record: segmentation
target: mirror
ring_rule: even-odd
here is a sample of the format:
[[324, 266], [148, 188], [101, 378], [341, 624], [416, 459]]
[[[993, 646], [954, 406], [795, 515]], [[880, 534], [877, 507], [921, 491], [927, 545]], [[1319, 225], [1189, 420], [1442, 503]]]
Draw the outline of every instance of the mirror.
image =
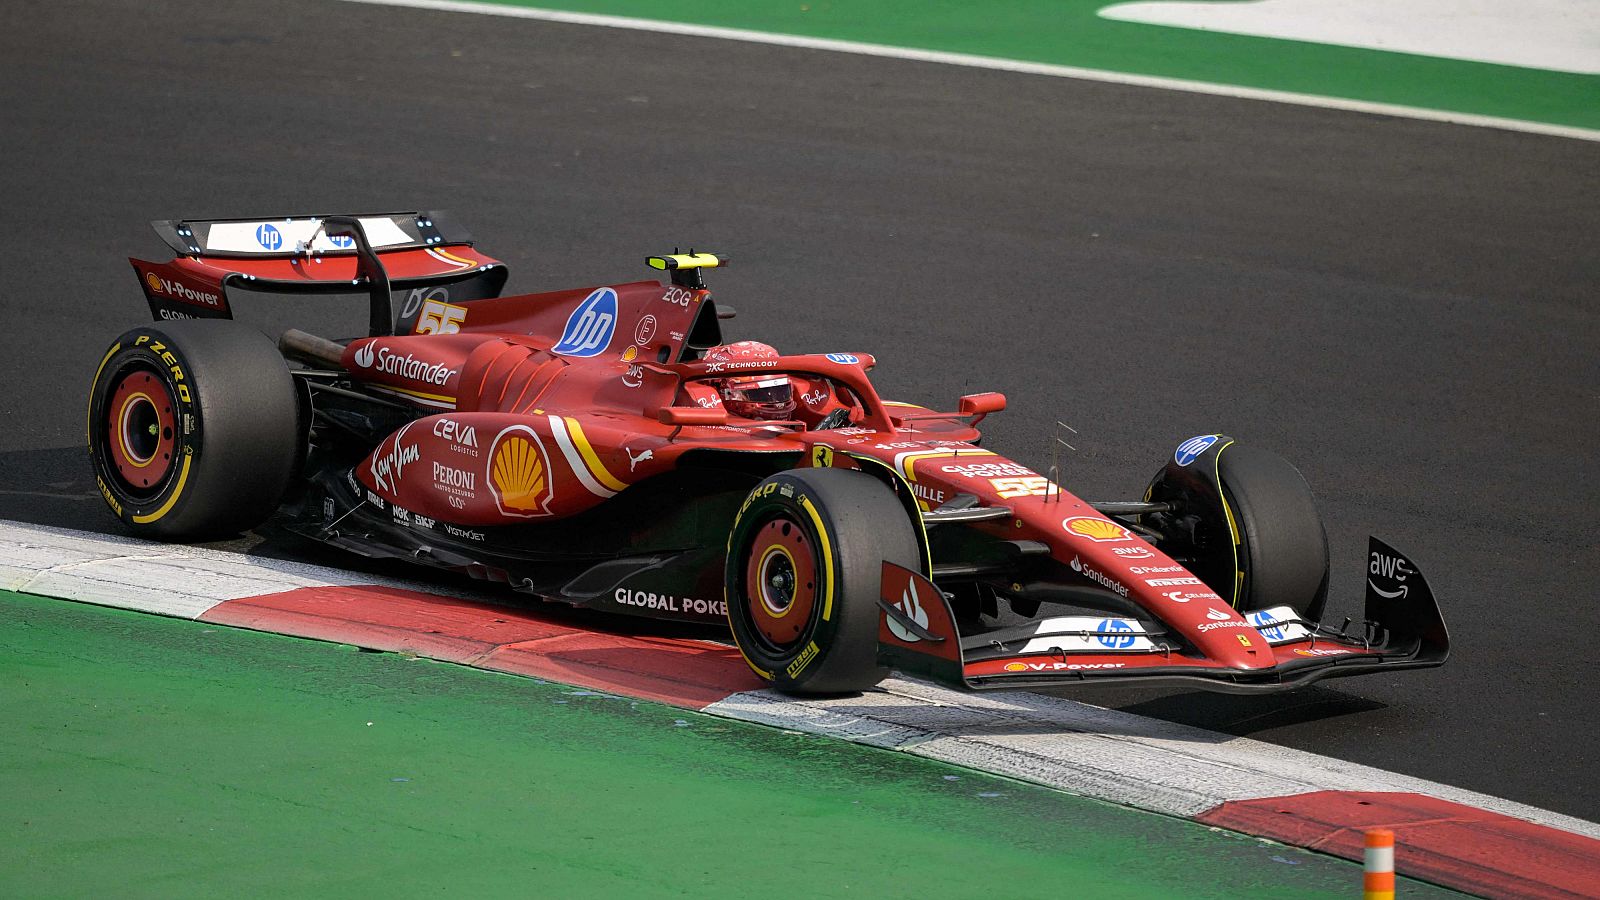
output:
[[967, 416], [974, 415], [981, 416], [1001, 411], [1006, 408], [1007, 402], [1005, 394], [997, 392], [987, 392], [962, 396], [958, 402], [958, 411], [960, 415]]
[[657, 417], [660, 422], [680, 427], [687, 426], [710, 426], [725, 425], [729, 418], [727, 411], [721, 408], [678, 407], [663, 407], [658, 410]]

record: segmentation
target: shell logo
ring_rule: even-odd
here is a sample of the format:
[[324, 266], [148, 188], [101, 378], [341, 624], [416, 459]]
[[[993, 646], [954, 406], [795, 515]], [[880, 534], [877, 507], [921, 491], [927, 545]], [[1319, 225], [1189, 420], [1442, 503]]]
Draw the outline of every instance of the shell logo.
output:
[[634, 346], [631, 346], [626, 349], [622, 355], [623, 361], [631, 362], [638, 357], [638, 348]]
[[1012, 662], [1004, 665], [1004, 670], [1010, 672], [1022, 672], [1027, 670], [1026, 664], [1018, 662]]
[[532, 517], [550, 515], [548, 505], [553, 496], [547, 455], [537, 434], [526, 425], [515, 425], [502, 430], [496, 437], [491, 449], [488, 480], [500, 511], [509, 516]]
[[1123, 526], [1108, 520], [1092, 517], [1073, 517], [1063, 520], [1062, 526], [1067, 533], [1096, 542], [1122, 542], [1131, 540], [1131, 533]]
[[155, 273], [151, 272], [145, 275], [145, 282], [152, 292], [159, 294], [164, 293], [162, 282]]

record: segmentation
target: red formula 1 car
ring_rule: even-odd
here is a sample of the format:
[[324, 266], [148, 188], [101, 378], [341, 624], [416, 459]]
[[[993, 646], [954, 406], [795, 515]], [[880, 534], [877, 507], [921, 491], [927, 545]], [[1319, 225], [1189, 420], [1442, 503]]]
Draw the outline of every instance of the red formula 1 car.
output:
[[[178, 256], [167, 264], [132, 260], [157, 323], [122, 334], [102, 358], [89, 401], [88, 438], [100, 492], [134, 534], [172, 541], [214, 537], [253, 527], [273, 516], [293, 532], [370, 557], [390, 557], [465, 572], [548, 600], [664, 619], [727, 623], [752, 670], [779, 688], [807, 693], [864, 690], [895, 668], [968, 690], [1077, 683], [1175, 682], [1229, 692], [1279, 691], [1329, 677], [1441, 665], [1449, 652], [1446, 628], [1428, 585], [1408, 557], [1373, 539], [1363, 623], [1323, 624], [1329, 569], [1325, 532], [1300, 473], [1275, 455], [1214, 433], [1183, 441], [1137, 501], [1090, 503], [979, 443], [978, 422], [1006, 405], [996, 392], [964, 396], [950, 412], [882, 400], [868, 377], [875, 359], [859, 351], [781, 356], [756, 344], [725, 346], [720, 322], [733, 314], [713, 301], [701, 274], [727, 260], [698, 252], [649, 258], [671, 278], [500, 298], [506, 272], [443, 213], [401, 214], [153, 223]], [[365, 291], [370, 298], [370, 335], [339, 343], [291, 329], [276, 344], [231, 319], [233, 306], [253, 294]]]

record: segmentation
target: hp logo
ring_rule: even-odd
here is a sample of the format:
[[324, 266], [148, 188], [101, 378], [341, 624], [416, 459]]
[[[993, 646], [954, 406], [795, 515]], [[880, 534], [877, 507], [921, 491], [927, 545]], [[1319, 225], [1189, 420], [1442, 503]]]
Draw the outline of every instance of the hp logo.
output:
[[1186, 466], [1190, 464], [1218, 441], [1221, 436], [1213, 434], [1193, 437], [1179, 445], [1174, 455], [1174, 460], [1178, 466]]
[[1277, 641], [1283, 639], [1286, 633], [1283, 626], [1276, 624], [1276, 620], [1266, 611], [1248, 613], [1247, 618], [1268, 641]]
[[560, 340], [553, 348], [554, 353], [576, 357], [592, 357], [598, 355], [606, 350], [614, 334], [617, 314], [617, 293], [612, 288], [599, 288], [592, 292], [569, 316]]
[[1114, 649], [1125, 649], [1133, 646], [1135, 639], [1132, 626], [1124, 620], [1112, 619], [1106, 619], [1101, 622], [1097, 628], [1097, 640], [1106, 647]]
[[277, 250], [283, 245], [283, 238], [281, 232], [275, 227], [268, 223], [264, 223], [255, 230], [256, 240], [261, 247], [267, 250]]

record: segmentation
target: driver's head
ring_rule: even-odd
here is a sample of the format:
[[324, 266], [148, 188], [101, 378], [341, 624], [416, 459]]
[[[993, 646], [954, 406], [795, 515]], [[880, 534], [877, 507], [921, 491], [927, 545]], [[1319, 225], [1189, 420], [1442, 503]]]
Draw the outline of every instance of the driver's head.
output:
[[[732, 415], [750, 419], [781, 420], [790, 418], [797, 408], [792, 381], [786, 374], [762, 371], [759, 367], [746, 372], [739, 372], [722, 379], [721, 390], [724, 405]], [[743, 341], [712, 348], [704, 353], [703, 359], [710, 364], [736, 368], [741, 364], [776, 359], [781, 355], [772, 346], [755, 341]]]

